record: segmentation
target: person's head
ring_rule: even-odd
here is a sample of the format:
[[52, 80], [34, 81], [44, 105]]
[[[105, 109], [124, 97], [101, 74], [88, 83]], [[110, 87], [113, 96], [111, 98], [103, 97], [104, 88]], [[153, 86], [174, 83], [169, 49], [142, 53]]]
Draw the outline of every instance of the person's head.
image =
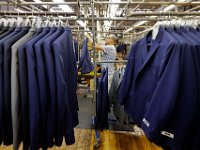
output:
[[106, 37], [105, 41], [105, 45], [115, 45], [117, 41], [117, 39], [115, 35], [110, 35]]

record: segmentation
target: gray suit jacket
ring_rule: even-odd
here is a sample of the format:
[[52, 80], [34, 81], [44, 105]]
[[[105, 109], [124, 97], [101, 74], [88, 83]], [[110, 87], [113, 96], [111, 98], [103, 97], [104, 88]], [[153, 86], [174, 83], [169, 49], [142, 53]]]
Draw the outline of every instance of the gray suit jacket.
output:
[[126, 118], [126, 114], [124, 110], [124, 107], [118, 104], [117, 101], [117, 95], [120, 83], [121, 83], [121, 78], [122, 80], [121, 76], [122, 76], [119, 70], [118, 70], [114, 72], [113, 78], [109, 93], [109, 99], [112, 106], [113, 104], [113, 112], [117, 119], [119, 120], [120, 124], [124, 124], [124, 122]]
[[36, 30], [35, 28], [31, 28], [28, 33], [16, 42], [11, 48], [11, 81], [11, 110], [12, 120], [13, 138], [13, 150], [18, 150], [20, 144], [19, 137], [19, 133], [21, 118], [20, 107], [20, 103], [19, 86], [19, 79], [18, 54], [18, 48], [25, 43], [32, 37]]

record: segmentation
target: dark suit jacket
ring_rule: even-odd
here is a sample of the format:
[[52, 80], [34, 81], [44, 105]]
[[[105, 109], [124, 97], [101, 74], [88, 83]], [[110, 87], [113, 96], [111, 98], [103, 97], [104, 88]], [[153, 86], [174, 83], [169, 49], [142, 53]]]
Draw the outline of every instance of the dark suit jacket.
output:
[[106, 72], [102, 80], [103, 88], [102, 86], [103, 90], [102, 95], [102, 99], [99, 100], [102, 100], [102, 113], [101, 111], [102, 115], [102, 122], [103, 128], [107, 129], [109, 128], [108, 119], [108, 114], [110, 111], [110, 105], [108, 93], [108, 68], [104, 69], [106, 70]]
[[31, 145], [30, 149], [39, 149], [41, 145], [40, 140], [41, 142], [41, 138], [40, 134], [41, 132], [40, 125], [40, 107], [39, 100], [40, 102], [39, 96], [38, 77], [37, 78], [36, 67], [36, 62], [34, 50], [34, 44], [49, 32], [49, 28], [44, 28], [41, 34], [38, 35], [25, 44], [27, 61], [28, 73], [28, 80], [29, 98], [29, 109], [30, 127], [30, 141]]
[[102, 81], [106, 73], [106, 71], [107, 70], [103, 69], [100, 77], [98, 80], [98, 88], [97, 95], [96, 110], [96, 119], [97, 119], [95, 128], [98, 129], [103, 130], [104, 128], [102, 123], [103, 121], [102, 117], [102, 113], [103, 107], [102, 109], [103, 105], [102, 107], [103, 95], [103, 81]]
[[[57, 123], [59, 128], [59, 125], [61, 124], [56, 121], [57, 111], [56, 105], [57, 107], [57, 96], [56, 83], [56, 79], [55, 62], [53, 49], [52, 42], [54, 42], [63, 32], [63, 27], [59, 27], [56, 32], [55, 32], [50, 36], [46, 38], [43, 42], [44, 50], [43, 48], [44, 56], [45, 66], [47, 74], [47, 91], [49, 94], [49, 100], [47, 103], [47, 119], [46, 140], [47, 146], [48, 144], [51, 148], [54, 145], [53, 140], [57, 132], [56, 131], [56, 127]], [[57, 146], [57, 141], [56, 144]]]
[[37, 42], [34, 46], [35, 48], [34, 50], [36, 58], [36, 72], [38, 79], [39, 97], [40, 103], [39, 101], [40, 107], [40, 114], [41, 118], [40, 122], [41, 134], [41, 144], [44, 149], [46, 149], [48, 146], [46, 142], [46, 138], [47, 120], [47, 103], [49, 99], [49, 94], [47, 91], [47, 76], [45, 68], [44, 56], [43, 41], [48, 37], [53, 34], [56, 29], [57, 28], [53, 28], [55, 27], [51, 28], [50, 32], [49, 32], [38, 41]]
[[[18, 48], [18, 52], [19, 70], [19, 87], [21, 103], [21, 107], [22, 121], [22, 131], [21, 135], [23, 143], [23, 149], [25, 150], [29, 149], [30, 145], [30, 131], [29, 114], [29, 103], [28, 86], [28, 78], [27, 61], [26, 56], [25, 45], [23, 45]], [[42, 28], [40, 28], [34, 35], [32, 38], [33, 38], [42, 32]]]
[[[62, 109], [59, 112], [58, 117], [60, 118], [59, 121], [61, 121], [64, 115], [65, 126], [64, 131], [65, 139], [67, 144], [72, 144], [75, 142], [74, 135], [73, 127], [77, 125], [78, 123], [78, 116], [77, 112], [78, 110], [78, 106], [76, 92], [77, 77], [76, 61], [73, 48], [72, 36], [71, 31], [69, 28], [65, 28], [64, 33], [57, 38], [53, 43], [54, 56], [55, 62], [57, 88], [57, 92], [59, 99], [57, 99], [57, 106]], [[58, 126], [61, 128], [56, 130], [61, 130], [59, 133], [62, 133], [62, 129], [62, 125], [61, 124]], [[61, 144], [61, 138], [58, 138], [58, 144]], [[63, 136], [62, 135], [62, 134], [57, 136], [59, 137]], [[64, 113], [61, 111], [64, 109]], [[68, 96], [63, 96], [63, 95], [67, 95]], [[63, 107], [64, 104], [64, 108]]]
[[83, 47], [82, 48], [80, 60], [79, 64], [78, 69], [81, 69], [81, 73], [84, 74], [90, 73], [93, 69], [93, 66], [91, 62], [90, 55], [89, 57], [87, 42], [88, 44], [88, 39], [86, 38], [83, 43]]
[[[199, 63], [197, 59], [193, 56], [199, 56], [196, 48], [191, 44], [185, 44], [183, 40], [177, 36], [174, 38], [178, 40], [173, 40], [174, 46], [166, 51], [163, 47], [161, 50], [161, 46], [167, 47], [169, 43], [164, 40], [170, 37], [165, 34], [163, 41], [159, 44], [161, 45], [158, 51], [154, 60], [161, 58], [160, 65], [159, 73], [156, 78], [157, 84], [152, 96], [150, 100], [141, 125], [145, 132], [147, 136], [150, 140], [162, 141], [161, 143], [170, 147], [174, 149], [183, 149], [184, 142], [189, 138], [186, 137], [190, 136], [190, 129], [195, 121], [196, 113], [198, 109], [193, 106], [197, 106], [198, 102], [198, 92], [194, 89], [198, 89], [199, 76], [194, 65]], [[149, 68], [155, 71], [155, 65]], [[198, 79], [196, 81], [190, 80], [190, 78]], [[193, 107], [193, 110], [188, 110], [188, 107]], [[188, 70], [190, 70], [190, 74], [187, 74]], [[183, 116], [184, 111], [187, 115]], [[153, 61], [148, 63], [155, 63]]]
[[11, 145], [13, 139], [12, 128], [11, 110], [11, 48], [13, 44], [26, 34], [27, 34], [30, 27], [25, 27], [21, 29], [19, 28], [18, 32], [17, 30], [16, 33], [16, 34], [9, 38], [4, 41], [4, 96], [5, 94], [4, 100], [5, 104], [4, 106], [5, 108], [6, 122], [4, 122], [5, 126], [5, 130], [6, 136], [4, 139], [5, 144]]

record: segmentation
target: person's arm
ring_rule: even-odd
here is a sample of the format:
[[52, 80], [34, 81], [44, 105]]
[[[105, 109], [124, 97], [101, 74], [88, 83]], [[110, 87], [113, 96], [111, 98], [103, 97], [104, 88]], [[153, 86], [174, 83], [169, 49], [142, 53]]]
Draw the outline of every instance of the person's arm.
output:
[[104, 50], [102, 46], [97, 44], [95, 44], [95, 46], [96, 50], [103, 51]]
[[[104, 49], [102, 48], [104, 47], [96, 43], [95, 44], [95, 49], [99, 51], [103, 51]], [[92, 46], [92, 42], [90, 40], [90, 44], [88, 41], [88, 44], [91, 48]]]

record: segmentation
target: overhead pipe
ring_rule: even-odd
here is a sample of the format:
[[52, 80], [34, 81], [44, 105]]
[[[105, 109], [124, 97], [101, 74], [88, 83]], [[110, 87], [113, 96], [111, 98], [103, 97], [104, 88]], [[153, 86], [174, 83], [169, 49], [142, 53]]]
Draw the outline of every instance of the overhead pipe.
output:
[[[134, 5], [200, 5], [200, 2], [199, 1], [191, 2], [165, 2], [149, 1], [145, 2], [137, 1], [129, 1], [131, 2], [127, 1], [116, 2], [102, 1], [96, 1], [93, 3], [98, 4], [122, 4], [126, 5], [128, 3]], [[74, 5], [78, 4], [77, 2], [25, 2], [21, 3], [17, 3], [20, 5]], [[85, 5], [89, 5], [92, 4], [88, 1], [80, 1], [79, 0], [79, 4]], [[7, 3], [5, 2], [0, 2], [0, 5], [7, 5]]]

